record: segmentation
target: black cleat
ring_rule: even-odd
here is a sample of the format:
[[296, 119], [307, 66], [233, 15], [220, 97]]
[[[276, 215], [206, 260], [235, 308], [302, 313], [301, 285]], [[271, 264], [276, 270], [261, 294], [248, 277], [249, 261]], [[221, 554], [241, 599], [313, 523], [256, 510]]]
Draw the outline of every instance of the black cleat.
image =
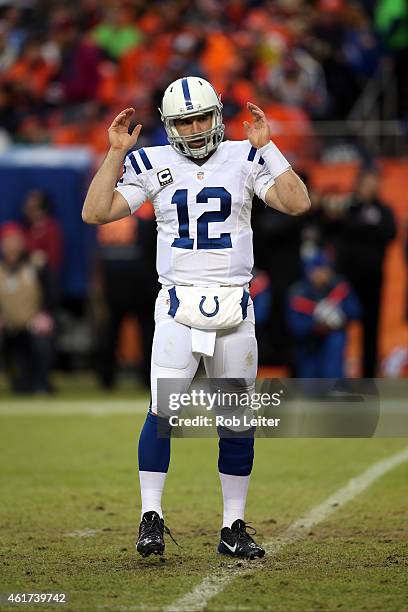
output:
[[238, 558], [252, 559], [261, 558], [265, 555], [265, 550], [257, 544], [247, 532], [247, 528], [250, 527], [253, 531], [253, 535], [257, 532], [242, 520], [238, 518], [231, 526], [231, 528], [225, 527], [221, 529], [221, 537], [218, 549], [218, 553]]
[[143, 557], [147, 557], [151, 554], [162, 555], [165, 548], [164, 537], [164, 533], [169, 534], [173, 541], [177, 544], [171, 534], [168, 528], [165, 526], [164, 521], [156, 511], [150, 511], [143, 514], [141, 523], [139, 529], [139, 535], [136, 544], [136, 549]]

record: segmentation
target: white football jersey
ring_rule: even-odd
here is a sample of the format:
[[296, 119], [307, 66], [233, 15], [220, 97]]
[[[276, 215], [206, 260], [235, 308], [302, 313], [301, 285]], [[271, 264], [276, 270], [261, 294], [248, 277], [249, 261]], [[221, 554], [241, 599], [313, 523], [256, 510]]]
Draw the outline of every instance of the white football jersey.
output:
[[126, 156], [123, 175], [115, 187], [127, 201], [133, 214], [147, 198], [153, 202], [157, 223], [157, 269], [160, 283], [164, 286], [185, 285], [206, 286], [217, 285], [244, 286], [252, 279], [253, 257], [251, 219], [252, 201], [254, 194], [264, 200], [266, 192], [275, 183], [264, 161], [248, 141], [226, 141], [221, 143], [213, 155], [202, 166], [176, 152], [170, 145], [145, 148], [130, 153]]

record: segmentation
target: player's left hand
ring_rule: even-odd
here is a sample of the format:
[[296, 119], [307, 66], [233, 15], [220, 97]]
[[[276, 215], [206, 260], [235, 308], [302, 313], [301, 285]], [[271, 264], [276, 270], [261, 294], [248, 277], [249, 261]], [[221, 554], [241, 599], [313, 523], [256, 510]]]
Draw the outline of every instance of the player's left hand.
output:
[[254, 104], [248, 101], [247, 106], [248, 110], [251, 112], [253, 119], [252, 124], [245, 120], [243, 123], [246, 134], [252, 146], [258, 149], [262, 147], [270, 142], [270, 131], [265, 113], [258, 107]]

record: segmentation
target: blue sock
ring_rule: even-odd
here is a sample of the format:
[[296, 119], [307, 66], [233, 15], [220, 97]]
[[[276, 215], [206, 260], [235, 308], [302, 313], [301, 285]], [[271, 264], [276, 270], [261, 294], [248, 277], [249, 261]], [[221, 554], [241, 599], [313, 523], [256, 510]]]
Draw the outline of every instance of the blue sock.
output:
[[254, 437], [248, 437], [241, 438], [235, 437], [220, 437], [219, 442], [219, 451], [218, 468], [220, 473], [225, 474], [239, 476], [249, 476], [252, 470], [254, 455]]
[[[170, 460], [170, 429], [167, 420], [154, 414], [149, 410], [143, 427], [140, 435], [138, 449], [139, 471], [160, 472], [167, 473]], [[159, 424], [161, 435], [168, 432], [169, 437], [158, 437]]]

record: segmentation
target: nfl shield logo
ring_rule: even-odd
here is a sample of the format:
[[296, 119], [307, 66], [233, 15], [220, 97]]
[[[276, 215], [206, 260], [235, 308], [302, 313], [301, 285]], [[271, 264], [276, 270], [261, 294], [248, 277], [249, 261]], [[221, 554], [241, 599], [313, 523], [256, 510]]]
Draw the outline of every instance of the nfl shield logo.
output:
[[199, 171], [198, 173], [197, 171], [197, 179], [202, 180], [204, 179], [204, 173], [203, 171]]

